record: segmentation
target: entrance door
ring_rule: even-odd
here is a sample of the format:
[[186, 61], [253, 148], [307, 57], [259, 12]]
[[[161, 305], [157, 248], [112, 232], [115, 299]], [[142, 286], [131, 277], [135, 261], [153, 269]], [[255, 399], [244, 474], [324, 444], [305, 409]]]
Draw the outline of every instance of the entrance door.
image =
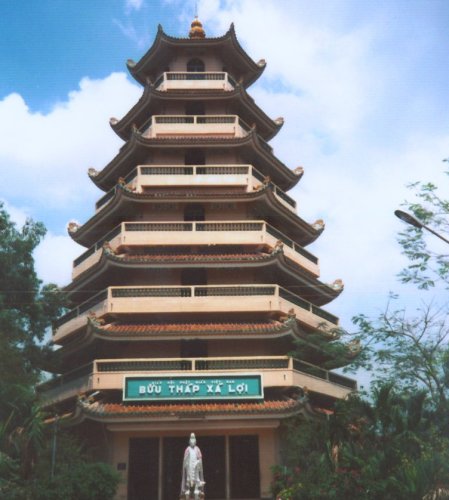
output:
[[152, 500], [157, 499], [158, 495], [159, 448], [159, 438], [131, 438], [129, 444], [129, 457], [128, 500]]
[[229, 441], [229, 454], [231, 478], [231, 498], [246, 499], [253, 499], [260, 498], [260, 483], [259, 460], [258, 439], [258, 435], [241, 435], [239, 436], [230, 436]]
[[[201, 450], [203, 458], [203, 470], [206, 483], [205, 490], [206, 498], [211, 500], [216, 499], [222, 499], [226, 497], [226, 478], [225, 455], [225, 440], [224, 436], [202, 436], [198, 438], [198, 445]], [[188, 439], [184, 437], [169, 437], [163, 439], [163, 500], [174, 500], [179, 498], [182, 476], [182, 471], [184, 451], [188, 445]]]
[[201, 436], [198, 441], [203, 457], [203, 469], [205, 481], [205, 493], [207, 499], [222, 499], [226, 498], [226, 482], [225, 447], [225, 436]]
[[163, 437], [163, 467], [162, 471], [163, 491], [162, 500], [175, 500], [179, 498], [181, 489], [182, 471], [184, 451], [188, 445], [188, 437], [182, 436], [184, 437]]

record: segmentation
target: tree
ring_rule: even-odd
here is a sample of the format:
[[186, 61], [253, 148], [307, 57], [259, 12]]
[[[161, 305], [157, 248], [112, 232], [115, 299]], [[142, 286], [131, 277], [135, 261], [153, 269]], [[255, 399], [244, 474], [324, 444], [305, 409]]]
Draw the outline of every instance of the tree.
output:
[[43, 344], [47, 329], [60, 313], [63, 303], [55, 285], [43, 286], [37, 276], [34, 268], [33, 251], [46, 233], [43, 224], [27, 220], [20, 230], [18, 230], [1, 203], [0, 205], [0, 374], [0, 418], [8, 418], [11, 408], [16, 401], [21, 401], [26, 397], [32, 397], [34, 384], [39, 380], [40, 369], [50, 349]]
[[[409, 225], [399, 233], [399, 241], [404, 253], [412, 263], [400, 273], [401, 282], [417, 284], [418, 288], [425, 289], [435, 286], [435, 282], [442, 281], [447, 288], [449, 284], [449, 253], [441, 254], [432, 250], [427, 243], [422, 229]], [[444, 234], [449, 234], [449, 200], [442, 198], [436, 185], [430, 182], [416, 182], [409, 185], [416, 196], [416, 201], [403, 203], [407, 210], [413, 213], [416, 218], [421, 222]], [[444, 172], [449, 176], [449, 171]], [[444, 162], [449, 162], [446, 158]]]
[[443, 498], [436, 496], [432, 497], [449, 478], [446, 464], [449, 457], [449, 448], [447, 440], [442, 439], [429, 424], [425, 407], [426, 394], [422, 391], [409, 395], [398, 389], [392, 383], [376, 387], [369, 399], [354, 395], [346, 401], [338, 402], [331, 417], [305, 421], [297, 416], [284, 424], [284, 433], [286, 441], [285, 466], [276, 469], [273, 490], [279, 500], [341, 499], [354, 498], [361, 500], [422, 500], [427, 495], [433, 498]]
[[[446, 305], [438, 308], [434, 305], [422, 306], [413, 315], [394, 305], [396, 297], [392, 296], [384, 313], [373, 319], [362, 314], [353, 319], [358, 331], [349, 335], [360, 343], [361, 351], [352, 361], [353, 366], [361, 366], [372, 373], [373, 384], [366, 398], [358, 394], [336, 404], [333, 414], [329, 418], [310, 422], [294, 419], [287, 424], [288, 438], [286, 442], [286, 467], [276, 470], [274, 490], [282, 500], [328, 499], [356, 498], [361, 500], [394, 499], [432, 500], [449, 497], [449, 474], [447, 468], [449, 457], [449, 322]], [[421, 229], [410, 226], [400, 233], [399, 242], [411, 264], [399, 274], [401, 280], [425, 290], [439, 283], [447, 288], [449, 284], [449, 254], [429, 251]], [[409, 210], [424, 224], [444, 233], [449, 230], [449, 201], [439, 196], [437, 186], [429, 183], [416, 183], [410, 186], [416, 191], [417, 203], [405, 203]], [[338, 346], [337, 357], [345, 352]]]
[[447, 410], [449, 398], [449, 320], [445, 306], [436, 310], [430, 306], [423, 306], [413, 316], [407, 315], [403, 309], [393, 309], [392, 304], [394, 300], [392, 298], [386, 311], [373, 321], [364, 315], [360, 315], [354, 318], [354, 322], [359, 328], [357, 335], [363, 347], [365, 359], [370, 359], [369, 364], [365, 362], [365, 368], [372, 372], [374, 381], [379, 382], [393, 381], [402, 389], [410, 393], [425, 389], [429, 397], [429, 402], [434, 410], [443, 413]]
[[118, 476], [108, 465], [96, 462], [72, 440], [66, 446], [60, 443], [58, 450], [61, 455], [54, 478], [50, 478], [51, 430], [45, 423], [45, 416], [36, 397], [35, 386], [40, 380], [42, 368], [47, 365], [51, 350], [44, 342], [46, 333], [63, 308], [64, 302], [58, 288], [52, 284], [43, 286], [34, 269], [33, 251], [45, 235], [45, 227], [28, 219], [21, 229], [17, 229], [1, 203], [0, 205], [0, 497], [10, 500], [53, 499], [65, 498], [69, 500], [105, 500], [113, 497], [118, 484]]

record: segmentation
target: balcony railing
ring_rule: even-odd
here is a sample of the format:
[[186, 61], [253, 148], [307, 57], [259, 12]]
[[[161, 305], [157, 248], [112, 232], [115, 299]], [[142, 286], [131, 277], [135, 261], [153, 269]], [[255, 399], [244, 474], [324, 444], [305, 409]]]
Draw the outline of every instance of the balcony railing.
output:
[[142, 135], [147, 138], [189, 136], [222, 137], [244, 137], [251, 129], [247, 124], [236, 115], [153, 115], [148, 122], [141, 127], [143, 131]]
[[179, 90], [219, 90], [232, 91], [236, 86], [235, 80], [226, 72], [164, 72], [156, 81], [154, 85], [156, 89], [160, 91]]
[[215, 314], [244, 313], [256, 313], [278, 316], [284, 316], [292, 312], [300, 323], [313, 330], [325, 330], [332, 331], [338, 324], [338, 318], [330, 313], [312, 304], [278, 285], [218, 285], [196, 286], [131, 286], [109, 287], [72, 310], [57, 320], [54, 326], [54, 341], [58, 341], [62, 338], [86, 326], [88, 314], [94, 314], [98, 319], [112, 314], [125, 316], [138, 314], [155, 315], [168, 314], [172, 315], [181, 312], [185, 314], [211, 313]]
[[210, 372], [219, 374], [223, 372], [230, 373], [238, 371], [262, 373], [264, 387], [306, 386], [310, 390], [336, 397], [344, 397], [352, 391], [357, 389], [356, 381], [307, 362], [285, 356], [241, 356], [243, 357], [180, 358], [120, 359], [99, 359], [50, 380], [37, 387], [44, 401], [48, 404], [55, 401], [74, 397], [80, 393], [92, 390], [121, 390], [123, 386], [123, 375], [128, 374], [134, 374], [187, 373], [201, 373]]
[[[265, 182], [265, 176], [251, 165], [144, 165], [136, 167], [125, 179], [125, 184], [139, 193], [145, 188], [164, 187], [231, 187], [244, 187], [249, 192], [253, 191], [254, 187], [259, 184]], [[287, 206], [290, 210], [295, 211], [297, 202], [274, 184], [270, 183], [271, 188], [281, 203]], [[97, 211], [103, 209], [112, 199], [116, 190], [115, 186], [98, 200], [95, 206]]]
[[318, 259], [304, 248], [270, 225], [263, 221], [213, 221], [209, 222], [124, 222], [117, 226], [94, 245], [74, 260], [72, 278], [74, 279], [99, 261], [104, 243], [108, 242], [112, 250], [117, 250], [126, 245], [127, 247], [197, 245], [239, 245], [256, 246], [265, 245], [273, 249], [279, 240], [284, 243], [284, 253], [291, 260], [316, 276], [319, 276]]

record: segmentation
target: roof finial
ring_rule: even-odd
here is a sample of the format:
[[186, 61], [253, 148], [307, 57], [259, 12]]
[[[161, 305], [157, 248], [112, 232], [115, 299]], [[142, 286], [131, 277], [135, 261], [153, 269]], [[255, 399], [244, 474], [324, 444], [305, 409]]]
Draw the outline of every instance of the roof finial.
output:
[[194, 39], [204, 39], [206, 35], [201, 22], [198, 18], [198, 1], [196, 0], [195, 3], [195, 17], [191, 24], [191, 28], [189, 32], [189, 38]]

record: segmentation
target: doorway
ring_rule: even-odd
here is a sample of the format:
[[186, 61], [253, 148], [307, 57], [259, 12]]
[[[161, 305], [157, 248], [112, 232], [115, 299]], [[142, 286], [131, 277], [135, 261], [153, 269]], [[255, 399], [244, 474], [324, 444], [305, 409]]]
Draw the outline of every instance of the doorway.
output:
[[[255, 499], [260, 497], [259, 446], [257, 435], [216, 436], [204, 436], [198, 435], [198, 445], [202, 451], [204, 476], [206, 483], [205, 490], [206, 498], [211, 500], [226, 499]], [[179, 498], [181, 485], [184, 452], [188, 444], [188, 436], [175, 437], [151, 438], [130, 438], [129, 446], [128, 500], [174, 500]], [[161, 450], [162, 456], [160, 461], [158, 456]]]
[[231, 494], [231, 498], [248, 499], [260, 498], [260, 480], [258, 435], [239, 435], [237, 436], [230, 436], [229, 441], [230, 478]]
[[129, 442], [129, 452], [128, 493], [128, 500], [153, 500], [158, 498], [159, 451], [159, 438], [131, 438]]
[[184, 221], [205, 221], [205, 209], [203, 205], [197, 204], [190, 204], [185, 207], [184, 212]]

